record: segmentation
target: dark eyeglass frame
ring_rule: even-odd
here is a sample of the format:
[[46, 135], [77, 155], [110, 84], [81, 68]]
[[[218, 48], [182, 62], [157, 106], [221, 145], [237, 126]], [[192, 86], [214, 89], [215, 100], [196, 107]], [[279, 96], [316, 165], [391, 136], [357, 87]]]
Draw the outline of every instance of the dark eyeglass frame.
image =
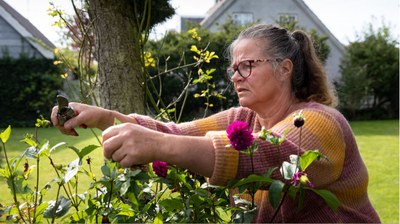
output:
[[[226, 73], [229, 80], [231, 80], [235, 73], [238, 72], [240, 76], [244, 78], [248, 78], [251, 75], [252, 71], [252, 63], [262, 62], [279, 61], [279, 59], [272, 59], [268, 58], [270, 59], [260, 59], [244, 60], [240, 62], [236, 65], [232, 67], [227, 68], [227, 69]], [[249, 71], [247, 75], [242, 74], [243, 70], [242, 73], [239, 68], [242, 63], [246, 63], [245, 62], [249, 63]]]

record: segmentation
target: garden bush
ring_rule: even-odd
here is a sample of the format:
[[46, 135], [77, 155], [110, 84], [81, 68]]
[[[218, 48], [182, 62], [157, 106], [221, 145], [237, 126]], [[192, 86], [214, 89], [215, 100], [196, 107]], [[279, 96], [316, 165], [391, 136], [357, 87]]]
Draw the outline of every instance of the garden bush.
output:
[[54, 104], [57, 93], [62, 87], [62, 80], [59, 76], [60, 73], [55, 65], [53, 65], [53, 60], [47, 59], [29, 58], [23, 55], [17, 59], [6, 56], [0, 59], [0, 115], [0, 126], [6, 127], [8, 125], [15, 127], [32, 127], [36, 118], [40, 115], [48, 117]]

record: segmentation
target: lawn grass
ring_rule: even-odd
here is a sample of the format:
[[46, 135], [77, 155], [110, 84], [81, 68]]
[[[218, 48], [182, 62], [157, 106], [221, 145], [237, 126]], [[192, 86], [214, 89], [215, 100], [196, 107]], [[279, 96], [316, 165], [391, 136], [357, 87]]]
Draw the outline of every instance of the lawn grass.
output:
[[[399, 120], [385, 120], [383, 121], [362, 121], [350, 123], [356, 136], [356, 139], [360, 149], [361, 154], [369, 171], [369, 196], [381, 219], [382, 223], [399, 223]], [[100, 145], [90, 130], [78, 129], [80, 137], [75, 137], [62, 135], [59, 131], [53, 128], [39, 130], [39, 138], [47, 138], [52, 146], [60, 142], [65, 142], [80, 149], [90, 144]], [[27, 147], [25, 143], [20, 142], [26, 133], [33, 133], [35, 129], [14, 128], [12, 131], [11, 137], [6, 146], [9, 157], [14, 157], [20, 155]], [[56, 150], [52, 157], [56, 164], [67, 164], [78, 157], [71, 149], [63, 146]], [[48, 161], [42, 158], [40, 169], [41, 171], [40, 186], [42, 186], [56, 176]], [[103, 163], [103, 159], [101, 147], [90, 154], [93, 163], [92, 166], [96, 175], [101, 175], [100, 168]], [[0, 179], [0, 189], [4, 189], [0, 197], [0, 203], [4, 205], [8, 205], [12, 203], [12, 199], [4, 179]], [[80, 178], [80, 193], [87, 189], [92, 180], [88, 178]], [[48, 195], [50, 201], [54, 196], [50, 191]], [[32, 180], [36, 179], [34, 173], [31, 178]], [[30, 160], [30, 165], [34, 165], [33, 160]], [[96, 134], [101, 134], [97, 130]], [[87, 164], [84, 168], [88, 169]]]
[[[101, 131], [94, 131], [94, 133], [89, 129], [78, 129], [80, 137], [62, 135], [56, 128], [48, 128], [46, 129], [38, 129], [38, 135], [39, 141], [49, 141], [50, 146], [53, 146], [61, 142], [66, 142], [67, 144], [56, 149], [51, 155], [51, 157], [55, 165], [68, 165], [68, 163], [78, 158], [77, 154], [73, 150], [68, 148], [67, 146], [73, 146], [80, 149], [92, 144], [95, 145], [100, 145], [94, 134], [95, 132], [100, 139], [101, 137]], [[27, 144], [21, 141], [27, 133], [32, 134], [35, 132], [35, 128], [12, 128], [11, 136], [6, 145], [6, 148], [9, 159], [19, 156], [28, 148]], [[39, 184], [39, 189], [43, 188], [47, 182], [58, 176], [50, 164], [50, 160], [45, 157], [41, 157], [39, 169], [40, 173]], [[100, 147], [90, 154], [92, 164], [92, 168], [98, 179], [100, 178], [101, 172], [100, 168], [103, 164], [103, 157], [102, 150]], [[11, 194], [4, 178], [0, 178], [0, 189], [4, 189], [3, 194], [0, 195], [0, 203], [7, 206], [13, 202]], [[89, 188], [90, 183], [94, 181], [86, 175], [80, 174], [78, 193], [82, 193]], [[56, 193], [56, 185], [52, 183], [52, 187], [46, 195], [45, 200], [54, 200]], [[35, 167], [30, 177], [30, 187], [33, 189], [37, 169]], [[29, 166], [33, 166], [36, 165], [36, 160], [28, 159]], [[5, 167], [3, 150], [1, 150], [2, 163], [1, 167]], [[90, 170], [85, 160], [83, 161], [83, 165], [86, 170]], [[27, 160], [23, 160], [20, 165], [20, 171], [23, 172], [23, 164]]]
[[369, 190], [368, 190], [370, 198], [381, 219], [382, 223], [399, 223], [399, 120], [385, 120], [383, 121], [369, 121], [351, 122], [351, 125], [355, 134], [360, 151], [369, 172]]

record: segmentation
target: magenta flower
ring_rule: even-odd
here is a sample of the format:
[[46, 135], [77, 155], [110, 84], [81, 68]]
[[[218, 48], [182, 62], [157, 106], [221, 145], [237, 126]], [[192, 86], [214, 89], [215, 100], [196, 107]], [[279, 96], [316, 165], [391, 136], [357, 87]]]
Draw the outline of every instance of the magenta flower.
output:
[[165, 178], [167, 175], [168, 170], [168, 166], [167, 163], [162, 161], [157, 160], [152, 163], [152, 165], [153, 171], [159, 176]]
[[293, 183], [295, 186], [299, 183], [303, 185], [308, 185], [310, 187], [314, 187], [314, 186], [308, 178], [306, 173], [302, 172], [296, 172], [295, 174], [294, 172], [293, 179]]
[[250, 146], [253, 144], [254, 138], [250, 129], [247, 123], [245, 122], [240, 121], [236, 121], [229, 125], [227, 130], [225, 131], [227, 132], [230, 143], [233, 148], [240, 151], [245, 150]]

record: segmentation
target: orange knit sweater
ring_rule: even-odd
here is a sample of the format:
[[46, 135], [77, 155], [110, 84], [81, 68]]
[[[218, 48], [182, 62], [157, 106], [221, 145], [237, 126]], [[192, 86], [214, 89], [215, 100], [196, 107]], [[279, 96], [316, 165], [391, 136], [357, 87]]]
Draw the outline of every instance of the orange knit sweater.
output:
[[[335, 212], [330, 209], [321, 198], [311, 191], [307, 191], [302, 210], [298, 212], [298, 204], [289, 197], [286, 198], [274, 222], [351, 222], [355, 223], [366, 222], [378, 223], [380, 220], [367, 195], [368, 175], [367, 170], [361, 157], [351, 129], [346, 120], [336, 109], [311, 102], [306, 104], [301, 108], [305, 122], [302, 131], [301, 148], [302, 152], [317, 149], [323, 154], [327, 156], [328, 160], [315, 161], [307, 170], [308, 177], [317, 189], [328, 189], [337, 196], [341, 203], [339, 209]], [[224, 185], [230, 180], [237, 178], [242, 178], [250, 175], [252, 171], [250, 158], [246, 155], [225, 147], [229, 142], [226, 132], [228, 125], [235, 121], [246, 121], [254, 132], [259, 132], [261, 127], [255, 112], [241, 107], [227, 110], [211, 116], [207, 118], [179, 124], [159, 122], [142, 115], [132, 114], [139, 124], [158, 131], [182, 135], [207, 136], [212, 139], [215, 150], [215, 161], [214, 172], [209, 182], [215, 185]], [[280, 167], [283, 160], [288, 161], [290, 154], [297, 154], [299, 141], [299, 129], [293, 126], [293, 117], [290, 115], [271, 128], [274, 135], [281, 136], [287, 129], [289, 131], [284, 142], [280, 148], [281, 152], [277, 154], [277, 148], [265, 141], [258, 141], [259, 147], [253, 158], [255, 173], [260, 174], [272, 167]], [[256, 202], [259, 211], [253, 221], [257, 222], [269, 222], [274, 212], [268, 201], [268, 190], [259, 190], [256, 195]], [[280, 178], [279, 172], [274, 172], [274, 178]]]

